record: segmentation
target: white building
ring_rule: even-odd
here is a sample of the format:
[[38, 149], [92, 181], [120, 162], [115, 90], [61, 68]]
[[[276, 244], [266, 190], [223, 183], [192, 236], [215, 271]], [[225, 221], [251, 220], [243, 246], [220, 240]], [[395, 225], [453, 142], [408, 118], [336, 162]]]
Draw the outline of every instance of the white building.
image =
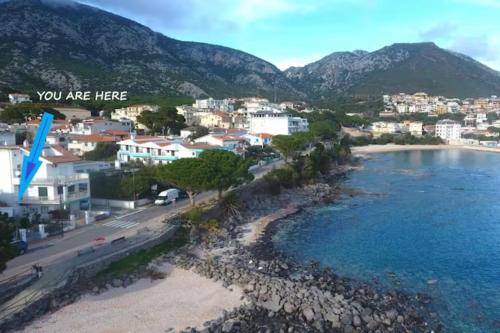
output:
[[3, 145], [15, 145], [15, 133], [12, 132], [8, 130], [1, 130], [0, 128], [0, 146]]
[[15, 104], [27, 102], [31, 102], [30, 96], [26, 94], [18, 94], [14, 93], [8, 95], [9, 101], [11, 104]]
[[14, 215], [39, 214], [46, 218], [49, 212], [60, 209], [68, 210], [73, 215], [78, 216], [82, 209], [87, 209], [90, 205], [90, 187], [88, 173], [75, 173], [74, 166], [80, 159], [59, 146], [45, 146], [40, 157], [42, 164], [24, 195], [23, 200], [19, 203], [18, 196], [23, 156], [29, 154], [29, 149], [13, 146], [0, 146], [0, 172], [2, 176], [0, 180], [0, 200], [9, 206], [14, 208]]
[[186, 144], [178, 140], [169, 140], [165, 138], [157, 137], [132, 137], [132, 138], [118, 142], [120, 149], [117, 153], [117, 161], [126, 163], [133, 161], [140, 161], [146, 165], [159, 164], [167, 164], [178, 159], [185, 158], [197, 158], [205, 149], [215, 149], [216, 147], [205, 144]]
[[255, 112], [250, 115], [250, 120], [249, 133], [267, 133], [273, 135], [289, 135], [294, 133], [307, 131], [309, 125], [307, 119], [296, 117], [291, 117], [285, 113], [263, 112]]
[[207, 109], [215, 111], [226, 112], [233, 112], [234, 110], [232, 100], [226, 99], [222, 100], [218, 100], [211, 98], [207, 98], [209, 99], [197, 100], [193, 103], [193, 107], [199, 109]]
[[131, 120], [133, 124], [136, 128], [145, 130], [147, 129], [144, 125], [137, 123], [137, 117], [142, 113], [146, 111], [157, 112], [159, 108], [158, 106], [146, 105], [133, 105], [125, 108], [117, 109], [111, 114], [111, 120], [119, 120], [126, 119]]
[[272, 143], [272, 135], [267, 133], [250, 133], [242, 136], [248, 143], [249, 145], [254, 146], [263, 146], [268, 145]]
[[70, 152], [78, 156], [81, 156], [85, 153], [92, 151], [96, 148], [99, 143], [115, 143], [122, 140], [120, 137], [110, 135], [94, 134], [88, 135], [71, 135], [67, 137], [67, 147]]
[[194, 140], [195, 143], [204, 143], [212, 146], [216, 146], [231, 151], [235, 153], [239, 153], [244, 147], [245, 139], [239, 136], [235, 136], [224, 134], [218, 134], [215, 133], [200, 137]]
[[401, 133], [405, 133], [409, 131], [409, 127], [402, 123], [388, 122], [381, 121], [379, 122], [373, 122], [369, 129], [369, 130], [373, 132], [374, 135], [389, 134]]
[[447, 119], [443, 119], [445, 120], [441, 120], [436, 123], [435, 132], [435, 136], [437, 136], [445, 140], [459, 140], [461, 136], [461, 124], [458, 122]]
[[74, 134], [89, 135], [102, 133], [110, 131], [120, 131], [126, 133], [130, 133], [132, 130], [132, 121], [128, 119], [112, 120], [100, 119], [91, 118], [82, 121], [76, 124], [71, 127], [71, 133]]

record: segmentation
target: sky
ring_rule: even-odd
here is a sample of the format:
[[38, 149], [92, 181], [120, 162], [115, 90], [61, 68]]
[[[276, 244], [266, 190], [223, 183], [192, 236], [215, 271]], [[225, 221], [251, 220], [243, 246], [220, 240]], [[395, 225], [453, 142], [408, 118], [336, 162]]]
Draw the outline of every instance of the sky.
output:
[[211, 43], [239, 49], [264, 59], [283, 69], [293, 66], [301, 66], [317, 60], [333, 52], [361, 50], [373, 51], [394, 43], [432, 41], [441, 47], [466, 54], [495, 69], [500, 71], [500, 0], [401, 0], [397, 1], [381, 0], [78, 0], [84, 3], [130, 18], [170, 37], [182, 40]]

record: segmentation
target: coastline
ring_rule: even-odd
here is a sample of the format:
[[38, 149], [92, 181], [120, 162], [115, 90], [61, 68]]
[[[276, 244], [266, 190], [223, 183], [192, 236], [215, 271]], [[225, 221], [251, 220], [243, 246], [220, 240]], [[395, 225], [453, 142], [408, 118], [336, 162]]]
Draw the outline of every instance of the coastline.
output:
[[394, 152], [403, 151], [411, 151], [434, 150], [456, 150], [454, 149], [470, 150], [486, 152], [500, 153], [500, 148], [490, 148], [481, 146], [463, 145], [444, 145], [446, 144], [438, 145], [406, 145], [389, 144], [385, 145], [373, 145], [354, 147], [351, 148], [353, 155], [360, 155], [376, 153]]
[[[315, 183], [291, 189], [283, 189], [277, 196], [262, 192], [262, 181], [253, 183], [236, 192], [242, 203], [241, 216], [224, 217], [218, 231], [214, 233], [204, 242], [199, 242], [163, 256], [152, 264], [172, 263], [177, 268], [195, 275], [197, 281], [209, 279], [227, 289], [243, 290], [241, 305], [232, 311], [225, 311], [217, 318], [203, 318], [204, 322], [191, 320], [189, 328], [181, 329], [177, 328], [177, 332], [201, 332], [205, 333], [220, 332], [313, 332], [336, 331], [342, 332], [385, 331], [399, 332], [403, 331], [426, 332], [430, 329], [439, 327], [439, 318], [432, 317], [427, 305], [432, 300], [426, 295], [408, 295], [395, 290], [383, 291], [358, 281], [337, 276], [332, 269], [321, 267], [318, 262], [301, 263], [275, 250], [271, 239], [280, 223], [287, 223], [287, 218], [303, 209], [308, 209], [331, 203], [337, 199], [342, 192], [338, 185], [356, 165], [334, 167], [330, 175]], [[113, 280], [97, 284], [91, 284], [82, 292], [84, 300], [90, 294], [105, 295], [109, 290], [125, 294], [126, 290], [121, 290], [120, 284], [134, 286], [143, 273], [135, 272], [136, 277], [127, 276], [114, 287]], [[176, 300], [200, 307], [200, 311], [209, 312], [212, 304], [183, 293], [184, 288], [180, 293], [181, 298]], [[164, 308], [151, 305], [146, 309], [156, 316], [169, 315]], [[64, 311], [66, 306], [54, 312]], [[127, 316], [122, 316], [120, 320], [126, 320]]]

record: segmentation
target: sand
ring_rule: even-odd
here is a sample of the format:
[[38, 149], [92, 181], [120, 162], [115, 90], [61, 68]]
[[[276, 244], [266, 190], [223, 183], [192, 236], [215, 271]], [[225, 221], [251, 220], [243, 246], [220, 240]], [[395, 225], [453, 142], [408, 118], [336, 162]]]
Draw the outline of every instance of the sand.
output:
[[281, 219], [294, 214], [298, 211], [298, 207], [291, 206], [279, 210], [274, 213], [268, 215], [253, 221], [244, 226], [245, 231], [242, 236], [239, 240], [243, 245], [247, 246], [257, 241], [263, 234], [269, 224], [279, 219]]
[[500, 153], [500, 148], [491, 148], [480, 146], [458, 145], [404, 145], [388, 144], [386, 145], [372, 145], [356, 147], [352, 147], [351, 149], [353, 153], [359, 155], [373, 153], [393, 152], [398, 151], [428, 150], [458, 149], [466, 149], [479, 151], [492, 152]]
[[230, 310], [241, 305], [242, 289], [232, 286], [232, 291], [225, 288], [219, 283], [205, 278], [193, 272], [165, 265], [161, 271], [169, 270], [167, 279], [152, 281], [143, 279], [126, 288], [113, 288], [99, 295], [86, 295], [76, 302], [65, 307], [52, 314], [44, 316], [20, 332], [75, 333], [81, 332], [106, 333], [122, 333], [126, 332], [141, 333], [165, 332], [168, 328], [173, 328], [177, 331], [189, 327], [201, 327], [205, 321], [216, 319], [223, 314], [223, 310]]

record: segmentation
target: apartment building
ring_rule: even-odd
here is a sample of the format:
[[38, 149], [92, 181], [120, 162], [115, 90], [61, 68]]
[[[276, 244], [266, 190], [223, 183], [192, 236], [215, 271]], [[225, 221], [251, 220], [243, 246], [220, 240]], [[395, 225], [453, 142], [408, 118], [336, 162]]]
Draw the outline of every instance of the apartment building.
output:
[[9, 101], [12, 104], [16, 104], [28, 102], [31, 102], [30, 96], [26, 94], [23, 94], [13, 93], [8, 95]]
[[95, 149], [99, 143], [116, 143], [124, 139], [122, 138], [124, 137], [102, 134], [91, 134], [87, 135], [72, 135], [68, 136], [67, 141], [67, 149], [75, 155], [80, 156]]
[[40, 160], [42, 164], [24, 195], [22, 201], [18, 201], [18, 195], [23, 157], [29, 154], [29, 147], [7, 146], [0, 146], [0, 172], [3, 176], [0, 180], [0, 201], [13, 208], [14, 215], [21, 216], [29, 214], [39, 214], [46, 219], [51, 211], [62, 209], [68, 210], [73, 216], [79, 216], [81, 211], [90, 208], [90, 192], [89, 175], [85, 173], [75, 173], [74, 167], [81, 159], [61, 147], [56, 145], [47, 145], [43, 148]]
[[249, 133], [267, 133], [273, 135], [289, 135], [294, 133], [307, 131], [309, 125], [307, 119], [296, 117], [292, 117], [286, 113], [264, 112], [254, 112], [250, 116], [250, 120]]
[[461, 124], [458, 122], [449, 119], [445, 119], [437, 122], [435, 128], [435, 136], [437, 136], [443, 139], [444, 140], [459, 140], [461, 136]]
[[140, 137], [135, 137], [133, 136], [129, 139], [118, 142], [120, 148], [117, 154], [117, 161], [125, 163], [133, 161], [139, 161], [147, 165], [158, 164], [167, 164], [178, 159], [185, 158], [196, 158], [204, 151], [208, 149], [216, 149], [216, 147], [206, 144], [188, 144], [181, 141], [183, 140], [171, 140], [160, 137], [152, 137], [148, 136]]
[[207, 110], [224, 112], [228, 113], [234, 111], [233, 105], [233, 101], [229, 99], [218, 100], [211, 98], [207, 98], [209, 99], [201, 99], [203, 100], [198, 99], [194, 102], [192, 106], [197, 109], [202, 109]]
[[212, 146], [220, 147], [226, 150], [231, 151], [235, 153], [239, 153], [243, 150], [245, 141], [243, 137], [239, 136], [226, 134], [222, 133], [213, 133], [202, 137], [195, 139], [195, 143], [201, 144], [203, 143]]
[[119, 131], [129, 133], [132, 131], [132, 121], [128, 119], [110, 120], [99, 118], [89, 118], [91, 119], [86, 119], [76, 124], [71, 127], [71, 133], [75, 134], [88, 135], [98, 134], [111, 131]]
[[111, 116], [111, 120], [120, 120], [127, 119], [131, 121], [136, 128], [143, 130], [147, 130], [147, 127], [137, 122], [137, 117], [142, 113], [146, 111], [155, 112], [159, 111], [159, 107], [154, 105], [133, 105], [125, 108], [115, 109]]

